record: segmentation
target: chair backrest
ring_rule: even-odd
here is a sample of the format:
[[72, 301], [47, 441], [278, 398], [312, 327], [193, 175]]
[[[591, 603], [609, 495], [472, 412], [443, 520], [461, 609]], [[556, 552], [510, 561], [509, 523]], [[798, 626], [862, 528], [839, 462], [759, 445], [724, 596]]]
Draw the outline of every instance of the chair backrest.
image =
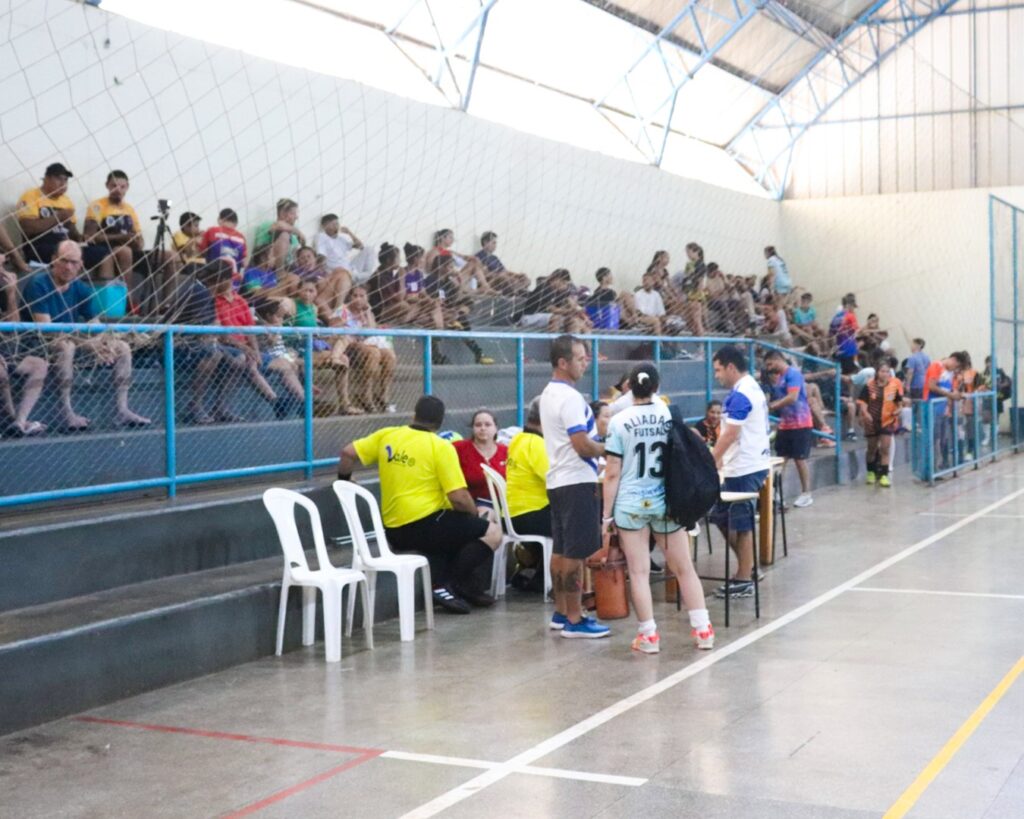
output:
[[302, 507], [309, 515], [317, 558], [321, 569], [331, 566], [327, 554], [319, 511], [312, 501], [298, 492], [281, 488], [270, 488], [263, 493], [263, 502], [273, 520], [284, 555], [286, 569], [297, 568], [310, 570], [300, 537], [295, 512], [296, 507]]
[[507, 502], [507, 486], [505, 478], [498, 472], [487, 464], [481, 464], [486, 479], [492, 503], [501, 520], [504, 530], [508, 535], [517, 536], [512, 523]]
[[[378, 558], [385, 558], [393, 556], [387, 541], [379, 505], [375, 496], [367, 489], [349, 481], [338, 480], [331, 484], [342, 509], [354, 546], [363, 562], [370, 568]], [[359, 497], [363, 499], [369, 508], [373, 530], [379, 555], [373, 555], [359, 512], [358, 502]]]

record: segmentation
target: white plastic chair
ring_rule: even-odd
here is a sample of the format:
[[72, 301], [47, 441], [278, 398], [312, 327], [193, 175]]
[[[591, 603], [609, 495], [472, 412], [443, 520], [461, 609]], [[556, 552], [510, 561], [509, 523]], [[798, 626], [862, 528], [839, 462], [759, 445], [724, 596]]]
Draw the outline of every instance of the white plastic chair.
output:
[[512, 522], [507, 503], [507, 485], [504, 477], [490, 466], [483, 464], [482, 469], [485, 475], [493, 507], [500, 517], [503, 533], [503, 537], [499, 548], [495, 550], [490, 594], [495, 598], [505, 596], [507, 563], [506, 551], [507, 545], [522, 542], [533, 542], [540, 543], [543, 551], [544, 585], [545, 600], [552, 589], [550, 566], [553, 550], [553, 538], [536, 535], [521, 535], [516, 533]]
[[[426, 557], [412, 554], [394, 554], [388, 545], [377, 499], [368, 490], [352, 482], [337, 480], [332, 485], [340, 504], [353, 542], [353, 569], [362, 571], [367, 575], [371, 610], [375, 605], [375, 586], [378, 572], [390, 572], [395, 575], [398, 597], [400, 628], [401, 641], [413, 641], [415, 628], [415, 572], [422, 569], [422, 581], [427, 629], [434, 629], [431, 571]], [[372, 553], [358, 510], [357, 498], [362, 498], [369, 507], [378, 552], [376, 556]], [[349, 602], [348, 623], [351, 630], [354, 601], [350, 596]]]
[[[288, 595], [292, 586], [301, 586], [303, 591], [303, 615], [302, 644], [306, 646], [314, 644], [316, 616], [316, 589], [320, 590], [323, 600], [323, 615], [326, 657], [326, 662], [339, 662], [341, 658], [342, 598], [345, 588], [353, 583], [360, 587], [367, 648], [373, 649], [373, 610], [369, 600], [367, 578], [362, 571], [332, 566], [328, 557], [319, 513], [315, 504], [302, 494], [282, 488], [270, 488], [263, 494], [263, 501], [274, 522], [284, 556], [284, 563], [277, 629], [276, 654], [282, 655]], [[309, 567], [299, 534], [295, 514], [295, 507], [302, 507], [309, 514], [319, 568], [314, 570]], [[350, 630], [354, 604], [355, 589], [349, 589]]]

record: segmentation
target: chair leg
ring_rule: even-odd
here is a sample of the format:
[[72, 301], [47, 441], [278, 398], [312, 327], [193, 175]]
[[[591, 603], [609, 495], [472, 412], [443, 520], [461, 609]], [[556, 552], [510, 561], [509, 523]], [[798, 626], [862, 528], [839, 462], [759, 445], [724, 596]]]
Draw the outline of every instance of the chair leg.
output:
[[544, 569], [544, 590], [545, 600], [546, 602], [552, 590], [551, 563], [553, 556], [553, 541], [549, 538], [545, 538], [542, 542], [543, 559]]
[[279, 656], [283, 653], [283, 643], [287, 611], [287, 605], [290, 586], [287, 580], [283, 580], [280, 594], [279, 611], [277, 627], [276, 644], [276, 655]]
[[316, 610], [316, 603], [317, 591], [316, 587], [310, 586], [302, 586], [303, 600], [303, 623], [302, 644], [305, 646], [313, 645], [315, 638]]
[[413, 641], [415, 632], [415, 570], [410, 571], [402, 569], [396, 572], [396, 579], [400, 625], [400, 641]]
[[503, 539], [499, 547], [494, 551], [490, 595], [495, 598], [504, 597], [507, 583], [507, 559], [506, 555], [507, 551], [508, 541]]
[[434, 630], [434, 615], [432, 597], [432, 579], [429, 565], [423, 565], [420, 570], [422, 577], [423, 595], [427, 629]]
[[[752, 533], [752, 552], [753, 566], [752, 577], [754, 585], [755, 607], [755, 619], [760, 619], [759, 582], [759, 558], [757, 537], [758, 529], [758, 523], [755, 515]], [[752, 510], [756, 512], [756, 507]], [[751, 505], [755, 504], [752, 500]]]
[[[373, 632], [373, 611], [369, 601], [368, 583], [364, 581], [358, 581], [356, 585], [361, 592], [364, 622], [364, 631], [367, 649], [374, 649]], [[354, 594], [355, 588], [349, 593]]]
[[[346, 611], [346, 625], [345, 636], [351, 637], [354, 625], [354, 619], [356, 596], [354, 593], [349, 593], [347, 600]], [[370, 604], [371, 610], [375, 610], [375, 590], [377, 575], [375, 570], [363, 568], [362, 570], [366, 576], [369, 588]]]
[[[729, 562], [731, 549], [728, 542], [728, 527], [726, 530], [726, 544], [723, 550], [725, 555], [724, 585], [725, 593], [725, 627], [728, 628], [730, 623], [730, 569]], [[709, 535], [709, 543], [710, 541], [710, 533]]]
[[326, 663], [339, 662], [341, 658], [342, 604], [343, 586], [329, 586], [322, 589]]

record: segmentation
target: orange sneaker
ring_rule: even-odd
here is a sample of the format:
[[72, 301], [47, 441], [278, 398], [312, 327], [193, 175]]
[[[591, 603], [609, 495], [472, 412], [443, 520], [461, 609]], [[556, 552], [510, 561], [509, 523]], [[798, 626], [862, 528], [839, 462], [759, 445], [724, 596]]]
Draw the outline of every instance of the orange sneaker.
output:
[[660, 638], [659, 633], [655, 632], [650, 635], [637, 634], [631, 645], [632, 650], [648, 654], [660, 653]]
[[713, 648], [715, 637], [713, 628], [710, 623], [704, 630], [691, 629], [691, 637], [693, 637], [697, 648], [703, 650], [709, 650]]

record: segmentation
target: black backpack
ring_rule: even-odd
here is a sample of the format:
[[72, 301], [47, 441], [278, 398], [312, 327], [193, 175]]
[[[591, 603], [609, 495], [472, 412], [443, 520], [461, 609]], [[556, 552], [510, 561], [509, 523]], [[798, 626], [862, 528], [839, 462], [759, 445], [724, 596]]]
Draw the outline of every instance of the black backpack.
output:
[[670, 408], [672, 423], [668, 437], [668, 449], [665, 460], [665, 488], [667, 516], [687, 529], [692, 529], [719, 500], [720, 480], [714, 459], [704, 440], [686, 424], [678, 407], [673, 404]]

